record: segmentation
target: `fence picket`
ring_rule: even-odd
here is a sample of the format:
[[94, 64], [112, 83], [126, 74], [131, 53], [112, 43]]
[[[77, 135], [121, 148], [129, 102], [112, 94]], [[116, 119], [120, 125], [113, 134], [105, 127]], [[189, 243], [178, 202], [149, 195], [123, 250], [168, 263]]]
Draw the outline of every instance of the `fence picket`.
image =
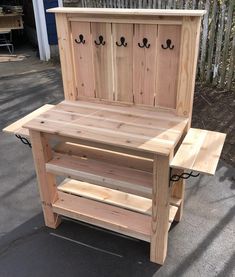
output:
[[209, 83], [211, 78], [212, 68], [213, 53], [214, 47], [215, 38], [215, 34], [217, 19], [217, 0], [214, 0], [212, 13], [210, 25], [209, 42], [208, 53], [207, 66], [206, 79], [207, 83]]
[[229, 48], [230, 36], [231, 29], [232, 25], [232, 20], [233, 14], [234, 2], [231, 0], [229, 5], [227, 19], [226, 28], [225, 32], [224, 45], [222, 59], [222, 64], [223, 66], [221, 72], [220, 86], [222, 86], [225, 84], [226, 68], [227, 61]]

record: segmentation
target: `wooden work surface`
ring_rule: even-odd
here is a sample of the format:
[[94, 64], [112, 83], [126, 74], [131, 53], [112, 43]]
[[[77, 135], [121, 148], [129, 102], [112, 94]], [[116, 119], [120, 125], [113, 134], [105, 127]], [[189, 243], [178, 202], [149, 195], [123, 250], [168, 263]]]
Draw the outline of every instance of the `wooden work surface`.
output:
[[180, 139], [188, 121], [187, 119], [176, 116], [173, 112], [167, 111], [148, 110], [131, 106], [117, 105], [80, 101], [74, 102], [64, 101], [51, 109], [39, 115], [27, 123], [23, 126], [29, 129], [62, 136], [79, 139], [85, 141], [97, 142], [106, 145], [110, 145], [165, 155], [169, 155], [170, 151], [173, 149]]

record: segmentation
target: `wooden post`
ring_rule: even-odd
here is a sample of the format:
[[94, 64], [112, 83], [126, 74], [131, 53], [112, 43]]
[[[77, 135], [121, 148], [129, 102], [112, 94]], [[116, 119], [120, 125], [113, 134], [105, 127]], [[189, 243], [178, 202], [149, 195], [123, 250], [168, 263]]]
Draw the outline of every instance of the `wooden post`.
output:
[[59, 216], [52, 211], [52, 204], [58, 199], [57, 192], [56, 184], [56, 180], [54, 175], [46, 172], [45, 163], [49, 161], [52, 157], [51, 147], [50, 146], [47, 139], [41, 133], [37, 131], [29, 130], [30, 138], [32, 145], [32, 149], [34, 160], [37, 177], [39, 190], [40, 194], [45, 223], [47, 227], [53, 228], [57, 228], [61, 221]]
[[151, 241], [150, 250], [150, 260], [159, 264], [163, 264], [166, 257], [167, 249], [168, 235], [169, 213], [169, 166], [171, 155], [167, 156], [155, 155], [153, 165], [153, 180], [152, 203], [152, 223], [151, 236], [150, 243]]
[[[172, 194], [171, 196], [177, 198], [182, 199], [181, 203], [179, 207], [175, 217], [174, 220], [178, 222], [182, 219], [183, 211], [184, 197], [185, 185], [185, 181], [184, 179], [180, 179], [175, 185], [173, 189]], [[174, 169], [173, 174], [181, 175], [184, 171], [182, 170]]]
[[56, 14], [56, 24], [57, 28], [58, 42], [60, 54], [60, 60], [62, 72], [63, 85], [64, 91], [65, 100], [76, 100], [77, 98], [76, 86], [74, 72], [73, 54], [71, 52], [72, 47], [71, 46], [70, 31], [70, 27], [69, 22], [67, 19], [67, 15], [65, 14]]
[[191, 123], [192, 110], [193, 102], [194, 91], [196, 68], [196, 64], [198, 53], [199, 44], [200, 28], [200, 17], [184, 17], [183, 20], [181, 39], [182, 43], [181, 44], [180, 54], [179, 71], [178, 79], [177, 96], [177, 108], [176, 106], [177, 115], [182, 116], [189, 117], [189, 123], [188, 127], [190, 127]]

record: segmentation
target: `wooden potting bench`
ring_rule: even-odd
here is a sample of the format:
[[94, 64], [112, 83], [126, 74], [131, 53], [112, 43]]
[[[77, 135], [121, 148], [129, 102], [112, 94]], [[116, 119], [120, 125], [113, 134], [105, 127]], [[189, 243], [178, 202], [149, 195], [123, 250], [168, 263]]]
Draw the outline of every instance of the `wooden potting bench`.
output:
[[[56, 228], [61, 220], [61, 215], [76, 219], [150, 242], [150, 260], [163, 265], [167, 252], [168, 231], [173, 221], [178, 221], [182, 218], [185, 178], [196, 175], [192, 171], [214, 175], [226, 134], [190, 128], [191, 122], [195, 75], [199, 42], [200, 24], [204, 11], [104, 9], [78, 8], [56, 8], [48, 11], [56, 13], [56, 18], [65, 100], [57, 105], [46, 105], [4, 129], [29, 138], [31, 142], [45, 222], [48, 227]], [[55, 184], [57, 175], [67, 177], [60, 185]]]

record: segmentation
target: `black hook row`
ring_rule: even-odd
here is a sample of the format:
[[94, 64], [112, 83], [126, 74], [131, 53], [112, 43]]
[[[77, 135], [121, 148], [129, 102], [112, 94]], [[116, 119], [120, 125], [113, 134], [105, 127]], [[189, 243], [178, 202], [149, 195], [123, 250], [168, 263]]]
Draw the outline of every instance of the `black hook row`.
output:
[[198, 177], [200, 174], [201, 173], [195, 174], [194, 175], [192, 170], [190, 173], [183, 172], [182, 174], [179, 174], [181, 175], [175, 174], [171, 175], [171, 169], [170, 172], [170, 182], [173, 181], [171, 182], [176, 182], [180, 180], [181, 179], [189, 179], [191, 177]]
[[[127, 45], [127, 43], [125, 37], [122, 36], [121, 35], [119, 43], [118, 41], [116, 41], [116, 45], [119, 47], [123, 46], [124, 47], [128, 46]], [[142, 45], [141, 43], [138, 43], [138, 46], [141, 48], [150, 48], [150, 43], [148, 43], [148, 39], [144, 37], [142, 41]], [[165, 47], [162, 43], [161, 47], [164, 49], [170, 49], [170, 50], [174, 49], [174, 45], [172, 45], [172, 41], [169, 39], [167, 39], [166, 41], [166, 45]], [[101, 34], [98, 38], [98, 42], [97, 40], [94, 40], [94, 42], [97, 46], [102, 45], [104, 46], [106, 42], [105, 42], [103, 37]], [[85, 40], [83, 35], [81, 33], [79, 36], [79, 39], [75, 39], [75, 42], [78, 44], [85, 44]]]
[[16, 137], [21, 140], [22, 143], [29, 146], [31, 149], [32, 147], [30, 141], [25, 137], [20, 136], [22, 135], [15, 134]]

